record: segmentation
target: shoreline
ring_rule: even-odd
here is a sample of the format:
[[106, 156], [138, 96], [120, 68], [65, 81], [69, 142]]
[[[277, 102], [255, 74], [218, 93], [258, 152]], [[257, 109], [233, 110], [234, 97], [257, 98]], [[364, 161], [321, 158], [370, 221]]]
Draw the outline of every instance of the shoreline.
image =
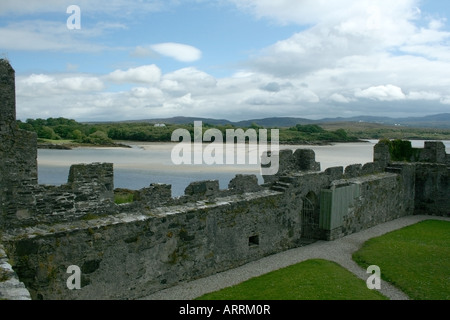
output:
[[67, 143], [55, 143], [39, 142], [37, 143], [37, 147], [38, 149], [61, 150], [72, 150], [78, 148], [132, 148], [131, 146], [124, 144], [120, 143], [106, 144], [87, 144], [71, 142]]
[[[132, 148], [132, 146], [150, 144], [178, 144], [181, 142], [173, 141], [128, 141], [118, 140], [113, 143], [101, 144], [91, 144], [71, 142], [60, 142], [56, 139], [55, 142], [39, 142], [38, 140], [37, 147], [39, 149], [62, 150], [72, 150], [78, 148]], [[350, 144], [353, 143], [367, 143], [370, 141], [359, 139], [354, 141], [304, 141], [306, 140], [298, 141], [280, 141], [278, 145], [293, 146], [297, 145], [300, 146], [331, 146], [340, 143]], [[212, 142], [203, 141], [202, 143], [206, 145]], [[246, 141], [246, 146], [250, 143]]]

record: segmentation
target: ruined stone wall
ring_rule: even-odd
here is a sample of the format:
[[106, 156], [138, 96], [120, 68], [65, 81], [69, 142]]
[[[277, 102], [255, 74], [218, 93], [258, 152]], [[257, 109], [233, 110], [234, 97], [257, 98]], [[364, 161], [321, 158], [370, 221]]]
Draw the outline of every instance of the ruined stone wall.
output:
[[[60, 186], [33, 185], [9, 184], [12, 193], [6, 196], [11, 197], [14, 204], [11, 216], [5, 229], [25, 227], [46, 223], [57, 223], [91, 218], [98, 216], [116, 213], [118, 208], [114, 203], [113, 176], [113, 168], [112, 164], [106, 163], [96, 163], [85, 165], [83, 164], [71, 166], [68, 182]], [[17, 210], [18, 207], [23, 209]]]
[[[69, 222], [7, 231], [4, 237], [4, 244], [13, 260], [15, 270], [26, 285], [34, 299], [132, 299], [141, 297], [183, 281], [202, 277], [232, 268], [268, 255], [301, 245], [306, 237], [331, 240], [350, 234], [409, 213], [411, 203], [404, 200], [414, 198], [406, 193], [415, 188], [403, 186], [412, 171], [410, 166], [395, 173], [378, 172], [353, 178], [345, 173], [352, 172], [355, 166], [345, 170], [341, 167], [331, 168], [323, 172], [302, 172], [278, 177], [278, 181], [270, 188], [263, 188], [249, 193], [215, 189], [212, 181], [194, 183], [186, 189], [186, 195], [160, 207], [148, 205], [152, 199], [143, 197], [141, 202], [133, 203], [137, 211]], [[305, 202], [315, 202], [316, 219], [319, 219], [321, 197], [324, 190], [340, 188], [355, 184], [358, 188], [358, 194], [348, 206], [339, 228], [329, 229], [316, 227], [305, 233], [306, 228], [312, 228], [301, 221]], [[82, 274], [82, 290], [69, 290], [66, 285], [67, 269], [70, 265], [80, 266]], [[231, 187], [241, 180], [254, 186], [254, 178], [238, 176], [229, 183]], [[155, 185], [151, 193], [167, 195], [167, 188]]]
[[[106, 216], [97, 216], [65, 222], [63, 218], [52, 223], [7, 230], [3, 236], [4, 245], [13, 262], [14, 269], [30, 291], [32, 299], [132, 299], [141, 297], [183, 281], [198, 278], [229, 269], [274, 253], [302, 245], [306, 238], [332, 240], [408, 214], [413, 213], [416, 188], [416, 164], [390, 163], [388, 167], [375, 163], [332, 168], [323, 172], [296, 170], [294, 166], [275, 177], [272, 182], [259, 187], [255, 176], [237, 176], [231, 181], [227, 190], [220, 190], [216, 181], [196, 182], [187, 187], [185, 196], [169, 199], [170, 187], [165, 185], [154, 185], [139, 191], [140, 199], [130, 204], [116, 207], [116, 211]], [[108, 189], [111, 167], [95, 164], [90, 168], [81, 167], [71, 170], [68, 186], [55, 187], [58, 192], [69, 188], [68, 195], [74, 190], [90, 190], [87, 183], [94, 183], [97, 193], [111, 195]], [[72, 265], [80, 266], [82, 274], [82, 290], [69, 290], [66, 285], [67, 268]], [[329, 207], [334, 208], [330, 218], [337, 220], [327, 225], [323, 214], [327, 191], [337, 195]], [[313, 225], [305, 224], [303, 215], [308, 208], [313, 214]], [[91, 179], [93, 174], [102, 172], [95, 181]], [[57, 202], [49, 188], [46, 194]], [[60, 208], [60, 218], [64, 217], [64, 208]], [[41, 208], [42, 214], [49, 208]], [[253, 192], [244, 192], [246, 187]], [[75, 214], [81, 209], [73, 209]]]
[[400, 168], [405, 168], [407, 165], [412, 166], [413, 173], [409, 176], [415, 181], [407, 181], [405, 186], [414, 189], [406, 193], [413, 196], [413, 200], [407, 199], [414, 202], [413, 214], [420, 214], [444, 216], [450, 216], [450, 182], [449, 163], [450, 155], [446, 151], [444, 143], [437, 141], [425, 141], [423, 149], [416, 149], [414, 162], [407, 163], [405, 162], [390, 162], [389, 147], [382, 142], [376, 145], [374, 149], [374, 158], [376, 165], [384, 167], [388, 172], [401, 173]]
[[0, 229], [10, 226], [19, 218], [29, 216], [29, 211], [33, 204], [32, 189], [37, 183], [37, 142], [35, 134], [18, 129], [16, 124], [15, 97], [15, 71], [6, 60], [0, 58]]

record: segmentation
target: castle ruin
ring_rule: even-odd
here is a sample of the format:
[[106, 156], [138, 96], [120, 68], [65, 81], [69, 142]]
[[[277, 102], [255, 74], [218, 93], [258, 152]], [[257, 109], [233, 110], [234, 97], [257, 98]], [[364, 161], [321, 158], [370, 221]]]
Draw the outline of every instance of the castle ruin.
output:
[[[259, 185], [256, 176], [238, 174], [230, 183], [228, 189], [220, 191], [218, 181], [199, 181], [187, 186], [184, 197], [172, 198], [170, 185], [154, 184], [135, 192], [135, 202], [120, 205], [114, 204], [114, 173], [112, 164], [100, 163], [71, 166], [67, 184], [59, 186], [39, 185], [37, 177], [37, 138], [35, 134], [17, 129], [16, 123], [14, 70], [6, 60], [0, 60], [0, 298], [13, 299], [137, 299], [184, 281], [200, 278], [236, 267], [269, 255], [307, 244], [316, 240], [332, 241], [339, 238], [403, 216], [418, 214], [450, 216], [449, 185], [450, 155], [446, 154], [444, 143], [427, 141], [416, 162], [391, 162], [388, 146], [380, 142], [374, 148], [374, 162], [331, 168], [322, 172], [312, 150], [280, 151], [280, 169], [277, 176], [264, 176], [264, 184]], [[67, 287], [68, 266], [78, 266], [81, 271], [81, 289], [72, 291]]]

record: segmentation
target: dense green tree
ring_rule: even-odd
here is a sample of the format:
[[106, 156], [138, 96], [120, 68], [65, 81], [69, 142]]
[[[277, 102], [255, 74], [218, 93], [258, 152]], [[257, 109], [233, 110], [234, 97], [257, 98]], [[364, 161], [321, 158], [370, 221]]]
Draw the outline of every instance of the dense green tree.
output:
[[61, 138], [55, 133], [53, 129], [47, 126], [44, 126], [40, 128], [37, 133], [38, 133], [38, 137], [44, 139], [57, 140]]

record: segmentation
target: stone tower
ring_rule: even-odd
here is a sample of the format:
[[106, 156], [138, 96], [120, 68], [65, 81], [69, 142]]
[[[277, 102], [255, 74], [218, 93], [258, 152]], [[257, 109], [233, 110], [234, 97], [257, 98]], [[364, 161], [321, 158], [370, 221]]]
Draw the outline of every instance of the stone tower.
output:
[[32, 194], [32, 188], [37, 185], [37, 139], [36, 134], [18, 129], [16, 122], [15, 72], [8, 61], [4, 59], [0, 59], [0, 229], [9, 226], [11, 221], [29, 218], [31, 214], [29, 211], [30, 205], [34, 202]]

